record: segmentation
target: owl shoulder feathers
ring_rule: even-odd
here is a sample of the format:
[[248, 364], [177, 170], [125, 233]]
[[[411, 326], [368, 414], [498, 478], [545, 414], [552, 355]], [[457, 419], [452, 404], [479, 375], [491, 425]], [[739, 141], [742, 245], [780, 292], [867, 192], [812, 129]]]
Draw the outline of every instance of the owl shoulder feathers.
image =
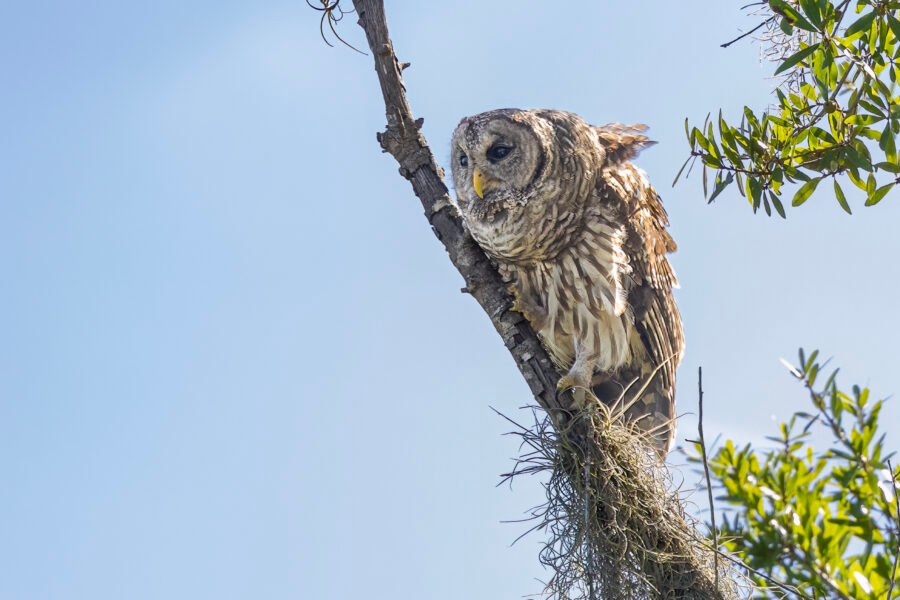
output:
[[[672, 402], [674, 398], [675, 372], [682, 355], [684, 343], [681, 319], [671, 290], [678, 287], [677, 279], [667, 257], [668, 253], [676, 251], [677, 247], [667, 228], [669, 224], [668, 217], [659, 196], [642, 171], [629, 162], [643, 149], [653, 144], [643, 133], [647, 127], [613, 124], [594, 128], [608, 158], [598, 180], [598, 190], [603, 202], [621, 207], [618, 215], [625, 229], [624, 249], [630, 263], [630, 273], [625, 283], [629, 304], [634, 316], [635, 327], [652, 368], [659, 369], [648, 391], [648, 400], [653, 400], [655, 390], [658, 403]], [[671, 419], [675, 408], [658, 406], [655, 410], [669, 413]]]
[[620, 216], [623, 220], [628, 234], [626, 241], [629, 256], [633, 258], [641, 285], [645, 279], [655, 288], [668, 289], [678, 286], [676, 277], [665, 255], [678, 249], [667, 229], [669, 220], [660, 198], [642, 171], [629, 162], [644, 149], [655, 144], [642, 133], [647, 129], [645, 125], [633, 125], [609, 124], [595, 127], [599, 140], [606, 153], [606, 162], [601, 172], [598, 184], [601, 195], [611, 193], [615, 196], [604, 201], [621, 206]]

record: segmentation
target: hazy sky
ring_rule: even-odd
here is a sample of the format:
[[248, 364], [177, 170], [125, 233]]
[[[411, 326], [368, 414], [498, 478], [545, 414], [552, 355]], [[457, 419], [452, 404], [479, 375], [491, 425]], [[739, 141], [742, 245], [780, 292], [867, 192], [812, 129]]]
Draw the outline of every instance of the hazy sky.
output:
[[[0, 598], [75, 599], [517, 598], [540, 590], [536, 535], [508, 547], [526, 526], [508, 523], [542, 498], [537, 480], [495, 488], [518, 448], [489, 405], [518, 418], [530, 395], [505, 349], [430, 232], [410, 188], [374, 140], [385, 119], [371, 58], [320, 41], [316, 14], [301, 1], [73, 1], [0, 3]], [[795, 357], [796, 346], [818, 347], [844, 369], [843, 382], [869, 383], [880, 396], [898, 392], [898, 199], [893, 192], [878, 206], [847, 217], [825, 192], [783, 220], [751, 215], [745, 201], [730, 191], [706, 207], [697, 176], [673, 189], [669, 185], [686, 154], [682, 120], [767, 103], [772, 65], [759, 63], [755, 45], [717, 46], [751, 24], [733, 1], [647, 2], [405, 1], [387, 2], [399, 58], [413, 62], [406, 79], [411, 103], [441, 162], [447, 163], [450, 132], [461, 116], [499, 107], [551, 107], [576, 111], [592, 122], [646, 122], [658, 144], [638, 161], [663, 194], [680, 250], [674, 257], [688, 344], [679, 384], [680, 412], [696, 411], [696, 367], [704, 366], [709, 432], [756, 441], [807, 400], [777, 360]], [[900, 412], [895, 401], [884, 412], [885, 429], [896, 433]], [[365, 43], [351, 15], [340, 29], [355, 45]], [[686, 416], [679, 433], [693, 435], [695, 420]]]

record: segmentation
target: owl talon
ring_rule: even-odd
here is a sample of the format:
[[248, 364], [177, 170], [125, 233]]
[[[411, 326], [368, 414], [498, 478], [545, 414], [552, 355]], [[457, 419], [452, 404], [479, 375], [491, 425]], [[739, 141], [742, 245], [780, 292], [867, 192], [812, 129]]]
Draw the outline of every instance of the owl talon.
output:
[[586, 406], [586, 386], [575, 377], [570, 374], [562, 377], [557, 384], [557, 400], [566, 392], [571, 392], [573, 401], [572, 406], [577, 410], [583, 410]]

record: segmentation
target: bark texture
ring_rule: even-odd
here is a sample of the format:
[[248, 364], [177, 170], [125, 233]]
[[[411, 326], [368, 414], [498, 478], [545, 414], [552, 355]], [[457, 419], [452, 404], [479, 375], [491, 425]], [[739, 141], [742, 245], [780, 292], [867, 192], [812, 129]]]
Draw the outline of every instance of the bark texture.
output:
[[557, 399], [556, 384], [560, 376], [529, 324], [521, 314], [512, 310], [513, 300], [493, 265], [465, 229], [450, 202], [449, 192], [443, 180], [443, 173], [420, 130], [422, 121], [414, 118], [406, 98], [401, 72], [403, 68], [396, 56], [388, 33], [382, 0], [354, 0], [354, 5], [372, 53], [386, 108], [387, 128], [376, 136], [383, 149], [391, 154], [400, 166], [400, 174], [409, 180], [436, 235], [447, 251], [451, 261], [465, 280], [467, 290], [483, 308], [500, 335], [539, 404], [556, 419], [566, 414], [563, 397]]

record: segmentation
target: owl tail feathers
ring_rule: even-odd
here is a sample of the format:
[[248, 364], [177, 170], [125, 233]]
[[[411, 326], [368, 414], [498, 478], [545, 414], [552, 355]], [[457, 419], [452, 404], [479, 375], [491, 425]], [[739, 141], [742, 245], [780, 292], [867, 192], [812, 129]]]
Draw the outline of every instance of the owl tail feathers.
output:
[[612, 163], [619, 163], [634, 159], [643, 150], [657, 143], [651, 140], [643, 133], [647, 130], [647, 126], [642, 124], [626, 125], [613, 123], [600, 126], [594, 126], [600, 141], [606, 152], [608, 161]]
[[614, 410], [613, 414], [629, 423], [634, 424], [646, 437], [646, 441], [658, 454], [663, 461], [675, 442], [674, 391], [669, 388], [658, 374], [658, 368], [645, 373], [623, 370], [613, 374], [597, 374], [592, 381], [592, 390], [599, 400]]

